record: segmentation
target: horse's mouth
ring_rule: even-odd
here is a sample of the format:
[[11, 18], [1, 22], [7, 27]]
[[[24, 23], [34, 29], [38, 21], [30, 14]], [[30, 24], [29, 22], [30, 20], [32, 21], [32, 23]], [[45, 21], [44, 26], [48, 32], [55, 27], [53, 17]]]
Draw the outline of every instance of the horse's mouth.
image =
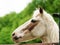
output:
[[30, 38], [28, 39], [22, 39], [14, 40], [15, 43], [26, 42], [36, 39], [37, 38]]
[[27, 42], [31, 40], [36, 39], [36, 37], [32, 36], [27, 36], [29, 37], [25, 37], [17, 39], [18, 40], [13, 39], [13, 41], [17, 43], [22, 42]]

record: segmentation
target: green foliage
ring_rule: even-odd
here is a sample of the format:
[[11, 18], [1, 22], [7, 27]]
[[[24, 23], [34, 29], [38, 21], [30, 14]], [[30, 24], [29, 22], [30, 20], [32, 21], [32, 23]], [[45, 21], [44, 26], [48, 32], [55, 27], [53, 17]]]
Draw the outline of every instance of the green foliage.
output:
[[[60, 11], [60, 0], [32, 0], [32, 2], [28, 4], [28, 5], [24, 10], [17, 14], [16, 12], [11, 12], [10, 14], [6, 14], [6, 16], [2, 17], [0, 17], [0, 45], [1, 43], [5, 44], [9, 44], [13, 43], [12, 38], [11, 40], [11, 35], [14, 30], [19, 26], [23, 24], [25, 22], [30, 19], [34, 10], [38, 7], [42, 7], [48, 12], [51, 14], [54, 13], [59, 13]], [[39, 39], [35, 39], [37, 40], [28, 41], [30, 42], [24, 42], [27, 43], [33, 43], [37, 42], [38, 43], [42, 41]], [[58, 23], [58, 19], [56, 18], [54, 18], [57, 23]]]

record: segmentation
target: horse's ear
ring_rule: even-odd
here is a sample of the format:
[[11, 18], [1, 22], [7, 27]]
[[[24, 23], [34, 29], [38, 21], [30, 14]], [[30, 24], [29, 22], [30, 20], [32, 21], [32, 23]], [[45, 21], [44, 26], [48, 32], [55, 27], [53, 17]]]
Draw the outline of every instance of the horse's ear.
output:
[[43, 10], [40, 6], [39, 12], [42, 14], [43, 14]]

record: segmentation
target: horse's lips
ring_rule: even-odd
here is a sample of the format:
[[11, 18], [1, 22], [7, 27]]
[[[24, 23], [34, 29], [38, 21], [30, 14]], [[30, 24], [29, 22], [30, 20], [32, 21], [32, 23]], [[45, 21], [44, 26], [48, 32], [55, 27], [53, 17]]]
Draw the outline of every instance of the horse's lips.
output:
[[19, 38], [18, 40], [14, 40], [13, 38], [13, 41], [17, 43], [21, 42], [25, 42], [35, 39], [37, 39], [32, 36], [30, 36], [28, 37]]
[[17, 43], [22, 42], [26, 42], [37, 38], [30, 38], [28, 39], [23, 39], [13, 40]]

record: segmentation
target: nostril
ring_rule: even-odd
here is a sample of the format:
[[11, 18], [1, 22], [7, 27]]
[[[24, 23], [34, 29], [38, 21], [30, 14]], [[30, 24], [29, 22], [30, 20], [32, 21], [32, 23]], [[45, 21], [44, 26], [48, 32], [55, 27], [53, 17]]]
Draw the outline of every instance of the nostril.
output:
[[11, 35], [14, 36], [16, 34], [14, 33]]
[[16, 35], [14, 38], [15, 40], [19, 39]]

